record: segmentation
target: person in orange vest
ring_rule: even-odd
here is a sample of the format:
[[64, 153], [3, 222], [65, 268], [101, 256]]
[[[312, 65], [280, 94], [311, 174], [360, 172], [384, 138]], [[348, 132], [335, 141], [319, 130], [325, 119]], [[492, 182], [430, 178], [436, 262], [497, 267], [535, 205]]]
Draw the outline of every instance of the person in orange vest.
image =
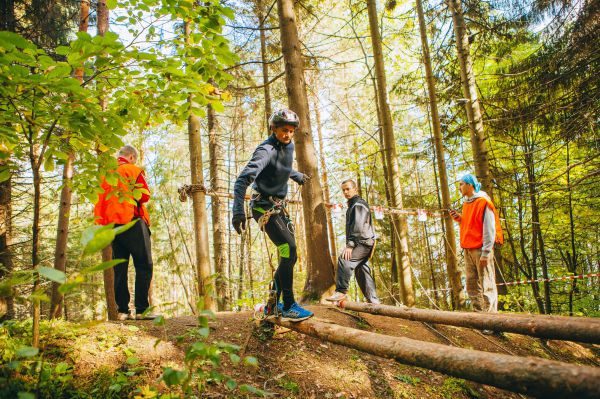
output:
[[[148, 213], [144, 205], [150, 198], [150, 193], [142, 168], [136, 165], [138, 154], [136, 148], [130, 145], [125, 145], [118, 151], [118, 166], [115, 172], [120, 176], [116, 186], [109, 184], [103, 177], [101, 186], [104, 191], [100, 194], [94, 210], [96, 224], [105, 225], [113, 223], [117, 226], [126, 224], [134, 220], [138, 220], [131, 228], [116, 236], [112, 244], [112, 259], [126, 259], [114, 267], [114, 288], [119, 320], [136, 319], [154, 319], [158, 315], [148, 314], [149, 302], [148, 296], [153, 273], [153, 266], [149, 226], [150, 222]], [[130, 294], [128, 286], [128, 268], [130, 255], [132, 257], [135, 269], [135, 293], [134, 297], [135, 315], [131, 314], [129, 310]]]
[[498, 295], [495, 278], [494, 257], [493, 249], [497, 234], [502, 234], [494, 205], [488, 194], [481, 190], [481, 185], [473, 174], [467, 174], [460, 179], [459, 189], [464, 199], [462, 214], [452, 209], [448, 211], [452, 218], [460, 224], [460, 244], [463, 249], [466, 269], [466, 288], [473, 307], [475, 311], [492, 312], [497, 312], [498, 300]]

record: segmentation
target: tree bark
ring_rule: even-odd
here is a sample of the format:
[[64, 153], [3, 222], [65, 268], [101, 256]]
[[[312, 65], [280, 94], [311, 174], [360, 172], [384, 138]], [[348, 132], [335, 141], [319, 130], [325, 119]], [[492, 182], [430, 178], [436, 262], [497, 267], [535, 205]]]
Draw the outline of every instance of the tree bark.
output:
[[[391, 114], [387, 96], [387, 88], [383, 57], [382, 46], [377, 15], [376, 0], [367, 0], [370, 33], [372, 42], [377, 86], [377, 92], [385, 149], [385, 157], [390, 180], [386, 182], [390, 187], [390, 208], [403, 208], [402, 189], [400, 179], [400, 174]], [[409, 256], [408, 241], [408, 224], [405, 216], [393, 214], [392, 218], [397, 236], [397, 248], [399, 255], [400, 288], [404, 305], [413, 306], [415, 301], [412, 280], [412, 269]]]
[[[10, 174], [8, 179], [0, 183], [0, 281], [10, 276], [13, 270], [13, 256], [11, 248], [12, 242], [12, 177]], [[8, 295], [0, 298], [6, 307], [4, 315], [0, 315], [0, 320], [15, 318], [14, 309], [14, 299], [12, 293]]]
[[259, 19], [261, 56], [263, 81], [263, 88], [265, 107], [266, 126], [268, 130], [268, 122], [272, 112], [269, 78], [269, 66], [267, 62], [266, 31], [264, 28], [265, 24], [264, 7], [263, 0], [257, 0], [256, 10], [258, 19]]
[[0, 31], [4, 31], [15, 32], [16, 24], [15, 12], [14, 5], [14, 0], [0, 0]]
[[[195, 244], [196, 254], [196, 265], [198, 280], [197, 284], [199, 295], [203, 302], [202, 309], [215, 310], [215, 304], [212, 296], [214, 289], [211, 279], [211, 274], [208, 231], [208, 219], [206, 209], [205, 193], [199, 191], [192, 192], [194, 223]], [[190, 164], [192, 185], [204, 187], [202, 151], [202, 146], [200, 134], [200, 119], [195, 115], [192, 112], [188, 118], [188, 128], [190, 159]], [[190, 23], [186, 21], [184, 24], [186, 43], [188, 45], [191, 32]], [[193, 103], [193, 96], [191, 94], [187, 99], [191, 107]]]
[[[214, 196], [211, 199], [213, 234], [213, 248], [216, 279], [216, 288], [217, 304], [218, 310], [225, 310], [229, 303], [226, 286], [228, 277], [227, 273], [228, 267], [226, 228], [227, 224], [224, 215], [226, 211], [220, 197]], [[207, 115], [209, 142], [210, 170], [211, 187], [212, 191], [220, 193], [224, 191], [222, 184], [221, 174], [219, 168], [219, 162], [223, 157], [223, 153], [220, 141], [217, 136], [217, 125], [216, 114], [212, 106], [208, 105], [207, 110]]]
[[[40, 276], [36, 269], [39, 265], [40, 218], [41, 206], [41, 175], [39, 170], [41, 158], [39, 162], [32, 143], [30, 147], [30, 162], [32, 169], [34, 191], [33, 206], [32, 237], [32, 243], [31, 260], [34, 273], [33, 293], [38, 294], [37, 292], [40, 287]], [[33, 298], [33, 315], [32, 338], [32, 347], [39, 347], [40, 329], [41, 306], [39, 298]]]
[[268, 321], [310, 336], [385, 358], [393, 359], [403, 364], [425, 368], [455, 377], [462, 378], [512, 391], [543, 398], [596, 398], [600, 396], [600, 386], [598, 382], [600, 375], [600, 369], [588, 366], [582, 366], [537, 358], [513, 356], [454, 347], [402, 337], [396, 337], [339, 326], [335, 324], [322, 322], [312, 318], [299, 323], [281, 321], [281, 319], [269, 319]]
[[[65, 143], [68, 153], [63, 170], [57, 231], [57, 235], [54, 259], [54, 268], [62, 272], [66, 271], [69, 223], [72, 193], [71, 183], [74, 169], [74, 162], [75, 156], [74, 152], [70, 149], [68, 139], [66, 139]], [[52, 290], [51, 303], [49, 317], [54, 318], [60, 317], [62, 313], [62, 308], [64, 299], [62, 294], [58, 290], [59, 284], [53, 281]], [[87, 32], [89, 23], [89, 0], [82, 0], [80, 4], [80, 13], [79, 32]], [[73, 75], [83, 84], [84, 68], [77, 68]]]
[[[301, 45], [298, 35], [293, 0], [277, 0], [280, 26], [281, 45], [285, 64], [286, 84], [289, 106], [293, 110], [298, 114], [300, 123], [295, 136], [296, 156], [300, 172], [314, 177], [318, 175], [317, 160], [313, 143], [308, 101], [304, 73], [304, 64], [300, 49]], [[324, 296], [331, 293], [334, 285], [334, 270], [329, 249], [326, 220], [326, 209], [321, 185], [318, 178], [313, 178], [304, 184], [302, 190], [303, 212], [305, 224], [305, 237], [311, 237], [311, 245], [307, 247], [306, 266], [307, 277], [305, 282], [303, 299], [313, 299], [320, 300]]]
[[484, 128], [480, 103], [478, 97], [476, 83], [470, 51], [469, 39], [463, 14], [462, 4], [461, 0], [447, 0], [448, 6], [452, 14], [458, 58], [460, 66], [461, 80], [464, 98], [464, 104], [467, 115], [472, 147], [475, 172], [483, 188], [492, 199], [493, 197], [493, 190], [487, 150], [486, 146]]
[[[107, 307], [107, 316], [109, 320], [116, 320], [118, 313], [115, 300], [114, 281], [114, 271], [112, 267], [103, 271], [103, 277], [104, 289], [106, 297]], [[109, 11], [106, 5], [106, 0], [98, 0], [96, 5], [97, 31], [97, 36], [104, 36], [108, 30], [109, 26]], [[104, 262], [112, 259], [112, 248], [110, 245], [102, 250], [102, 261]], [[100, 96], [100, 104], [103, 110], [106, 109], [107, 104], [105, 96]]]
[[416, 321], [480, 329], [486, 329], [528, 335], [540, 338], [590, 343], [600, 343], [600, 320], [595, 318], [536, 315], [514, 313], [510, 314], [446, 311], [390, 306], [351, 302], [344, 302], [342, 305], [344, 309], [361, 312]]
[[[321, 117], [316, 87], [315, 87], [316, 83], [312, 82], [315, 88], [313, 97], [314, 110], [316, 119], [319, 147], [321, 175], [321, 179], [323, 186], [324, 199], [327, 205], [331, 203], [329, 186], [328, 185], [328, 178], [326, 165], [322, 130]], [[335, 232], [332, 220], [331, 210], [329, 206], [326, 206], [327, 229], [328, 229], [330, 249], [332, 257], [333, 264], [336, 264], [336, 257], [337, 253]]]
[[[435, 80], [432, 69], [423, 8], [421, 0], [416, 0], [416, 5], [419, 23], [423, 57], [428, 92], [435, 151], [437, 160], [438, 173], [442, 198], [442, 204], [444, 209], [450, 209], [452, 205], [450, 196], [445, 155], [437, 102], [437, 93], [435, 87]], [[458, 268], [455, 231], [453, 221], [447, 212], [443, 212], [443, 220], [445, 228], [445, 239], [444, 243], [446, 258], [447, 271], [451, 288], [453, 309], [461, 309], [465, 307], [465, 300], [462, 283], [460, 269]]]

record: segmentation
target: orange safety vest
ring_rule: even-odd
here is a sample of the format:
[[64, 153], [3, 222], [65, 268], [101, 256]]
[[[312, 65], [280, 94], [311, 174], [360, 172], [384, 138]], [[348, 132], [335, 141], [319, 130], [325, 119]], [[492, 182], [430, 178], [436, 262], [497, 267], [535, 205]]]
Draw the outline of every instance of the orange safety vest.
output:
[[148, 212], [143, 204], [132, 203], [135, 199], [131, 193], [139, 176], [144, 172], [141, 168], [133, 164], [128, 163], [124, 163], [119, 165], [116, 171], [125, 181], [120, 179], [116, 187], [109, 185], [103, 177], [101, 186], [105, 191], [99, 195], [99, 200], [95, 205], [94, 212], [96, 224], [105, 225], [110, 223], [121, 224], [129, 223], [134, 217], [135, 210], [137, 207], [139, 217], [143, 219], [149, 226], [150, 224]]
[[460, 225], [460, 242], [462, 248], [467, 249], [481, 248], [483, 245], [483, 222], [486, 207], [489, 207], [494, 213], [496, 233], [495, 242], [500, 245], [504, 244], [503, 234], [498, 212], [491, 200], [485, 197], [480, 197], [471, 202], [464, 202], [462, 210], [462, 215]]

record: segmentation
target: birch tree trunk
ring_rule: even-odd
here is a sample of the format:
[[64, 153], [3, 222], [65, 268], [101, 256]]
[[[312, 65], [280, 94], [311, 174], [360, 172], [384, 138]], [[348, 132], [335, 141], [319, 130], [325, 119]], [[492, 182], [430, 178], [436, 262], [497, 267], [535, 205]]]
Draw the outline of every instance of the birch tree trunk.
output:
[[326, 220], [326, 209], [321, 185], [318, 177], [317, 159], [313, 143], [308, 101], [304, 74], [303, 61], [295, 16], [293, 0], [277, 0], [280, 25], [281, 44], [285, 65], [286, 85], [289, 107], [299, 115], [300, 124], [295, 136], [296, 154], [300, 172], [314, 177], [305, 183], [302, 189], [303, 210], [305, 225], [305, 237], [311, 237], [311, 245], [307, 247], [307, 255], [306, 259], [307, 273], [303, 298], [320, 300], [324, 296], [331, 293], [334, 285], [334, 270], [329, 249]]
[[[67, 139], [65, 142], [68, 153], [63, 170], [58, 221], [57, 234], [54, 259], [54, 268], [65, 273], [67, 258], [67, 250], [69, 227], [72, 192], [71, 183], [74, 170], [73, 165], [75, 156], [73, 151], [71, 150]], [[59, 284], [53, 281], [52, 288], [51, 303], [49, 317], [56, 318], [61, 316], [64, 298], [62, 294], [58, 291]], [[89, 4], [89, 0], [82, 0], [80, 4], [80, 11], [79, 32], [87, 32], [89, 23], [89, 17], [90, 11]], [[83, 68], [77, 68], [74, 73], [75, 78], [83, 84]]]
[[[198, 280], [197, 284], [199, 296], [203, 299], [202, 309], [215, 310], [215, 304], [212, 297], [213, 292], [213, 288], [211, 280], [211, 274], [208, 229], [208, 219], [206, 209], [205, 193], [197, 190], [192, 192], [196, 257], [196, 265]], [[188, 128], [190, 159], [190, 164], [192, 185], [197, 186], [204, 186], [202, 151], [202, 146], [200, 134], [200, 120], [195, 114], [191, 114], [188, 118]], [[186, 21], [184, 24], [186, 45], [189, 44], [189, 37], [191, 33], [191, 28], [190, 23]], [[188, 99], [191, 108], [193, 102], [193, 96], [191, 94]]]
[[[211, 200], [213, 232], [213, 248], [216, 279], [216, 293], [218, 310], [224, 310], [227, 308], [229, 301], [226, 284], [228, 276], [227, 273], [228, 268], [227, 265], [228, 261], [227, 252], [226, 227], [227, 225], [224, 216], [226, 211], [220, 197], [213, 196]], [[223, 153], [220, 141], [217, 136], [217, 123], [215, 110], [208, 104], [207, 113], [209, 144], [210, 168], [211, 189], [215, 192], [222, 193], [223, 191], [221, 175], [219, 168], [219, 162], [223, 157]]]
[[[390, 208], [403, 208], [402, 188], [400, 181], [400, 174], [392, 121], [387, 95], [386, 77], [383, 62], [383, 57], [381, 40], [375, 0], [367, 0], [367, 5], [369, 20], [369, 25], [374, 57], [377, 86], [377, 93], [385, 150], [384, 148], [386, 162], [390, 179], [386, 182], [390, 187]], [[412, 270], [408, 250], [408, 225], [405, 215], [391, 214], [398, 240], [400, 285], [402, 298], [405, 306], [414, 306], [414, 291], [412, 281]]]
[[[423, 57], [423, 61], [425, 69], [434, 142], [442, 200], [442, 205], [444, 209], [451, 209], [451, 203], [442, 135], [437, 102], [437, 93], [435, 87], [435, 82], [432, 69], [424, 14], [421, 0], [416, 0], [416, 5], [419, 23]], [[445, 250], [447, 270], [451, 288], [453, 309], [462, 309], [465, 305], [465, 299], [463, 291], [460, 269], [458, 267], [457, 258], [456, 239], [453, 221], [447, 212], [443, 212], [443, 220], [445, 227], [445, 240], [444, 244]]]
[[448, 6], [452, 14], [454, 31], [461, 74], [461, 80], [464, 98], [464, 104], [467, 115], [472, 147], [473, 156], [475, 169], [475, 173], [481, 183], [484, 190], [493, 198], [493, 190], [489, 165], [488, 155], [486, 146], [484, 129], [480, 104], [478, 97], [476, 83], [470, 51], [469, 39], [463, 14], [462, 5], [461, 0], [447, 0]]

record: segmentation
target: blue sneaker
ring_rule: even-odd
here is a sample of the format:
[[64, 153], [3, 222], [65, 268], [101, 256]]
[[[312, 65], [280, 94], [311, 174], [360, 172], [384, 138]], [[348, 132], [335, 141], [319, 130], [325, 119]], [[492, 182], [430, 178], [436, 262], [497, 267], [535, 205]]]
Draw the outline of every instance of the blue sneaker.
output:
[[283, 306], [281, 309], [282, 316], [282, 320], [296, 322], [300, 321], [305, 320], [313, 316], [313, 312], [310, 311], [303, 308], [297, 303], [295, 302], [290, 308], [289, 310], [283, 310]]

